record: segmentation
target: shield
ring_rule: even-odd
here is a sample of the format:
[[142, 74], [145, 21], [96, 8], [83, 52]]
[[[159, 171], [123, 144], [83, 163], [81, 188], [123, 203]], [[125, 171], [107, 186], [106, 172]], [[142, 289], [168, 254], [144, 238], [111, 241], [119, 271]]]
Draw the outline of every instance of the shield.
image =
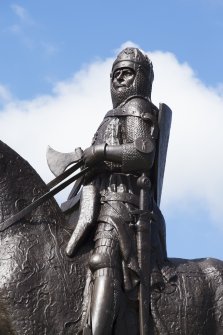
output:
[[155, 161], [154, 168], [153, 172], [154, 198], [158, 206], [160, 206], [161, 196], [163, 183], [164, 175], [166, 160], [168, 146], [170, 130], [172, 117], [172, 111], [166, 104], [162, 103], [159, 106], [158, 120], [159, 130], [159, 134]]

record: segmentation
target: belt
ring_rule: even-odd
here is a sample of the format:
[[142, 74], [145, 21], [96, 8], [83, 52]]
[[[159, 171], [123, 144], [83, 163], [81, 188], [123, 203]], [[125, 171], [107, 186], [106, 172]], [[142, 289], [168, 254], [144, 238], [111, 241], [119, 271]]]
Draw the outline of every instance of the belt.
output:
[[102, 194], [101, 198], [101, 202], [117, 201], [126, 202], [134, 205], [138, 207], [139, 205], [139, 197], [133, 194], [129, 193], [123, 193], [110, 192]]

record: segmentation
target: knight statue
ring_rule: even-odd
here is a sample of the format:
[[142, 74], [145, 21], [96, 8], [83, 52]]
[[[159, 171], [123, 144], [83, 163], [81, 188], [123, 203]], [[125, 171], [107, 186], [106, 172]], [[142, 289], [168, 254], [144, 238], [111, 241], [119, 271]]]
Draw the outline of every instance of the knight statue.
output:
[[[82, 322], [83, 335], [86, 328], [94, 335], [105, 334], [121, 334], [125, 331], [121, 328], [126, 326], [123, 322], [123, 311], [132, 317], [128, 323], [128, 334], [138, 334], [138, 288], [140, 280], [140, 270], [138, 259], [136, 225], [141, 210], [147, 209], [147, 218], [157, 231], [155, 243], [159, 250], [159, 259], [155, 260], [157, 264], [166, 257], [165, 232], [165, 223], [157, 203], [157, 165], [154, 163], [158, 156], [159, 120], [159, 110], [151, 101], [151, 92], [154, 75], [151, 60], [137, 48], [127, 48], [120, 52], [112, 67], [111, 76], [111, 93], [113, 108], [105, 116], [94, 136], [91, 146], [84, 151], [83, 158], [86, 165], [91, 167], [90, 172], [85, 175], [84, 184], [82, 192], [79, 218], [66, 250], [67, 254], [71, 257], [76, 253], [80, 244], [88, 237], [89, 233], [93, 230], [94, 247], [90, 256], [84, 296]], [[149, 186], [146, 191], [147, 201], [146, 208], [140, 208], [140, 191], [139, 178], [143, 173]]]
[[[151, 91], [154, 74], [152, 63], [141, 50], [130, 47], [120, 52], [113, 64], [111, 74], [111, 92], [113, 109], [107, 112], [95, 135], [91, 146], [83, 151], [80, 147], [69, 153], [60, 153], [49, 147], [47, 154], [48, 165], [56, 177], [46, 185], [28, 162], [0, 140], [0, 303], [0, 335], [124, 335], [223, 335], [223, 261], [207, 258], [190, 260], [167, 257], [164, 217], [159, 209], [171, 121], [171, 111], [167, 105], [161, 103], [158, 109], [151, 101]], [[67, 200], [60, 207], [52, 196], [75, 181]]]

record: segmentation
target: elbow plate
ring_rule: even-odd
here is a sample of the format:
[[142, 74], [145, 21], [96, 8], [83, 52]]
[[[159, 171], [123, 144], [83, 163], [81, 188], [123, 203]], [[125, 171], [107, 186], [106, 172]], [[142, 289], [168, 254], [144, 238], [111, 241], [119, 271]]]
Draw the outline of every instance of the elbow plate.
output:
[[154, 151], [154, 145], [153, 141], [149, 138], [145, 139], [141, 137], [139, 137], [135, 140], [134, 145], [136, 150], [141, 153], [148, 154], [149, 154]]
[[123, 172], [140, 171], [146, 171], [150, 170], [152, 166], [154, 161], [155, 151], [155, 146], [153, 140], [149, 138], [145, 139], [146, 138], [139, 137], [132, 143], [124, 144], [123, 146], [122, 159], [122, 168]]

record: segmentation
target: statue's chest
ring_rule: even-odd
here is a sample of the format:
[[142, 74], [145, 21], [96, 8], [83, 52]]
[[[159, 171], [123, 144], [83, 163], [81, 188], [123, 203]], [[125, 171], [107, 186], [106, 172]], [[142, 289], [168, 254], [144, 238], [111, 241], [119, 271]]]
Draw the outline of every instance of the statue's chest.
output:
[[109, 145], [118, 145], [130, 142], [135, 138], [134, 134], [137, 129], [138, 129], [137, 124], [138, 118], [132, 117], [110, 117], [112, 118], [108, 118], [104, 119], [94, 136], [92, 143], [93, 144], [106, 143]]
[[120, 145], [118, 144], [122, 143], [122, 129], [120, 121], [118, 118], [114, 118], [110, 119], [106, 126], [102, 135], [103, 139], [103, 143], [104, 142], [110, 145]]
[[118, 145], [122, 143], [121, 124], [119, 118], [115, 117], [111, 118], [107, 118], [103, 120], [94, 136], [92, 143], [93, 144], [106, 143], [110, 145]]

